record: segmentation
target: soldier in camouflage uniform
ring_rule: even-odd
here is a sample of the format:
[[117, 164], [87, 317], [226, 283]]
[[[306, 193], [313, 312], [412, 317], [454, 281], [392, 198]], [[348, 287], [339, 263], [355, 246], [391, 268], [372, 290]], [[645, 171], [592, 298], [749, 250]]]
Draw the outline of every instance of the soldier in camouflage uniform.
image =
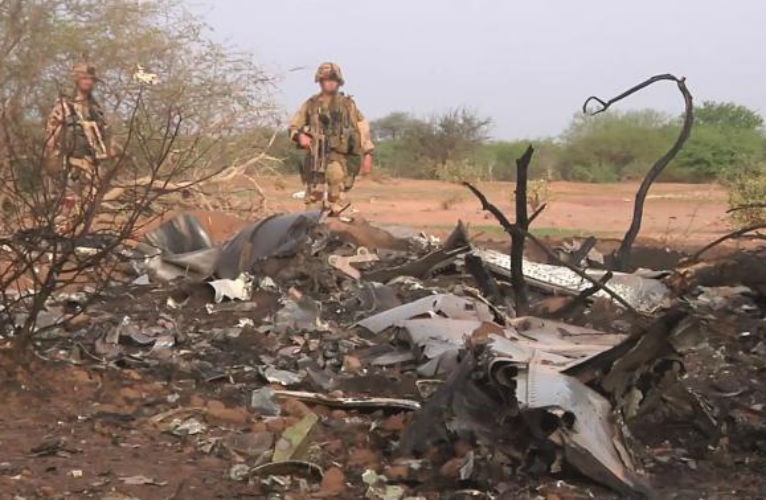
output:
[[303, 180], [306, 185], [305, 198], [306, 203], [310, 204], [324, 201], [326, 193], [326, 206], [332, 214], [338, 214], [343, 208], [342, 202], [344, 193], [352, 188], [356, 172], [349, 166], [349, 159], [353, 156], [362, 156], [360, 172], [365, 175], [372, 170], [372, 155], [374, 146], [371, 140], [369, 125], [351, 97], [338, 91], [344, 82], [340, 67], [336, 64], [328, 62], [320, 65], [315, 76], [315, 82], [320, 84], [320, 93], [311, 97], [303, 104], [290, 123], [289, 130], [290, 137], [301, 148], [307, 150], [307, 156], [301, 172]]
[[45, 161], [48, 187], [54, 193], [63, 191], [63, 203], [70, 208], [80, 208], [82, 198], [92, 193], [97, 176], [99, 163], [111, 155], [107, 147], [109, 143], [109, 128], [105, 120], [102, 109], [93, 96], [93, 91], [98, 80], [95, 69], [92, 65], [81, 63], [74, 65], [72, 75], [75, 85], [74, 97], [62, 96], [53, 107], [46, 124]]

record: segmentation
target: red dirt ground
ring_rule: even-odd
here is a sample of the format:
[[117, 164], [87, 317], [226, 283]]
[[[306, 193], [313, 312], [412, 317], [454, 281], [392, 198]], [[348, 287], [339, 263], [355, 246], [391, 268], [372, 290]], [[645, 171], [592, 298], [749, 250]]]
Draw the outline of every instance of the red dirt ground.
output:
[[[366, 219], [385, 225], [406, 225], [437, 233], [448, 232], [459, 218], [471, 224], [476, 232], [485, 232], [488, 237], [501, 235], [494, 220], [482, 211], [478, 201], [460, 184], [429, 180], [361, 178], [347, 198]], [[641, 237], [656, 240], [663, 244], [672, 246], [705, 243], [730, 229], [725, 212], [727, 208], [727, 191], [720, 186], [712, 184], [690, 184], [658, 183], [653, 186], [647, 199]], [[597, 184], [555, 182], [550, 184], [550, 197], [547, 207], [532, 227], [539, 234], [561, 237], [582, 234], [592, 234], [604, 238], [622, 237], [630, 221], [637, 183]], [[302, 202], [290, 196], [301, 188], [298, 177], [278, 178], [266, 177], [258, 179], [269, 197], [268, 208], [275, 211], [300, 209]], [[508, 213], [512, 213], [512, 194], [515, 184], [506, 182], [478, 183], [489, 199]]]

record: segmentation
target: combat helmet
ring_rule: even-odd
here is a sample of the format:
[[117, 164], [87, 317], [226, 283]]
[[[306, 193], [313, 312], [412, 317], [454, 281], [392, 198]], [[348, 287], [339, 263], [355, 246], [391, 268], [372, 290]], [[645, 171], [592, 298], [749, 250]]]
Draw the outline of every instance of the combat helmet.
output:
[[344, 85], [344, 80], [340, 66], [334, 63], [330, 62], [323, 62], [318, 68], [315, 75], [315, 82], [319, 82], [324, 79], [332, 79], [337, 80], [340, 85]]
[[100, 81], [96, 75], [96, 70], [94, 66], [88, 63], [81, 62], [73, 65], [72, 71], [72, 77], [75, 82], [79, 81], [82, 78], [91, 78], [95, 81]]

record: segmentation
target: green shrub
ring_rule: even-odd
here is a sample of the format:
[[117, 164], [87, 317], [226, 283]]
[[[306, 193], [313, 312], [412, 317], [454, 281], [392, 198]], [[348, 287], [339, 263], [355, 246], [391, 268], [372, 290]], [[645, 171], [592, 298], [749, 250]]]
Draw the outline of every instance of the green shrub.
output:
[[600, 164], [589, 165], [591, 166], [576, 165], [570, 168], [566, 179], [571, 181], [595, 183], [605, 183], [616, 182], [620, 180], [617, 171], [608, 165]]
[[[766, 207], [762, 206], [766, 203], [766, 162], [750, 164], [737, 169], [725, 182], [729, 190], [729, 207], [733, 210], [729, 213], [734, 226], [741, 227], [761, 223], [766, 223]], [[740, 209], [746, 206], [752, 206], [752, 208]]]

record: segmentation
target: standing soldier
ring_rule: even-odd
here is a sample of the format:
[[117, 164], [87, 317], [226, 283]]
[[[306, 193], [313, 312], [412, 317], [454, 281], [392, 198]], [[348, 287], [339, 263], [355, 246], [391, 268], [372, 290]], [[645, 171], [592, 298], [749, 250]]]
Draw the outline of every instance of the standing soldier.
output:
[[326, 196], [325, 208], [329, 209], [332, 215], [338, 215], [344, 208], [341, 204], [344, 192], [351, 189], [357, 172], [349, 166], [349, 157], [362, 155], [360, 171], [364, 175], [369, 174], [372, 168], [372, 154], [374, 146], [371, 140], [369, 123], [365, 119], [352, 98], [338, 91], [344, 82], [340, 67], [333, 63], [327, 62], [320, 65], [314, 79], [320, 86], [321, 92], [309, 98], [301, 107], [292, 120], [289, 129], [290, 138], [301, 148], [308, 151], [301, 172], [305, 188], [305, 202], [309, 204], [325, 201]]
[[45, 153], [48, 186], [56, 192], [64, 191], [63, 204], [70, 208], [83, 202], [82, 198], [92, 193], [97, 176], [98, 163], [109, 157], [109, 131], [102, 109], [92, 94], [98, 80], [94, 66], [84, 63], [79, 63], [74, 65], [72, 74], [75, 86], [73, 98], [62, 96], [56, 103], [47, 120]]

